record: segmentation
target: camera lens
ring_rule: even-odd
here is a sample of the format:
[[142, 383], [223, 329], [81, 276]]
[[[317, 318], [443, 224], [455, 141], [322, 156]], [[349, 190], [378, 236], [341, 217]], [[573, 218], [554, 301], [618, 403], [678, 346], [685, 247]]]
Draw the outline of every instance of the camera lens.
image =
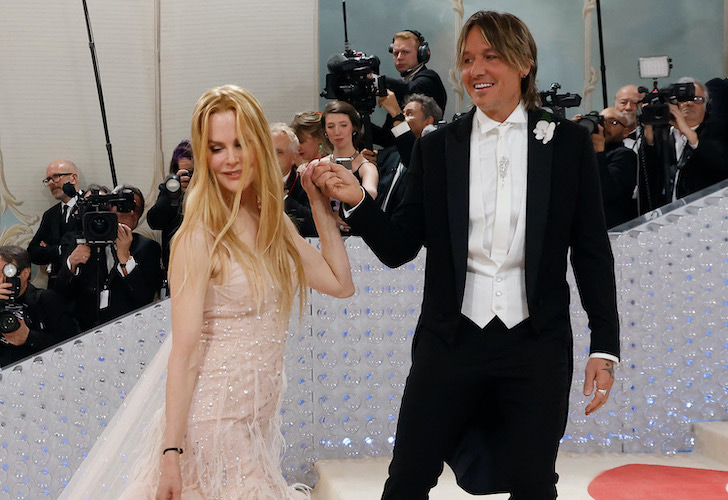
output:
[[107, 233], [110, 229], [109, 224], [109, 219], [102, 216], [93, 217], [90, 221], [89, 229], [93, 234], [102, 235]]
[[17, 317], [12, 312], [4, 311], [0, 313], [0, 333], [5, 334], [12, 332], [16, 330], [20, 327], [20, 323]]

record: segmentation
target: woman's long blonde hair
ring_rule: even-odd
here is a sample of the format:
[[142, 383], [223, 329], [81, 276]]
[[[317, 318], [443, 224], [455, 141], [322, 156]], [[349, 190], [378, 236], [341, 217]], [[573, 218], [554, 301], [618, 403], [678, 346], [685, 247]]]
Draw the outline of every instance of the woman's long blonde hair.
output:
[[[185, 269], [183, 282], [193, 273], [204, 272], [207, 279], [216, 277], [227, 268], [228, 263], [234, 260], [240, 263], [248, 276], [255, 299], [260, 303], [267, 292], [268, 274], [272, 280], [273, 287], [281, 292], [281, 314], [288, 316], [297, 290], [300, 294], [301, 308], [305, 297], [306, 285], [302, 262], [294, 238], [286, 224], [280, 170], [274, 151], [269, 127], [260, 104], [248, 90], [232, 85], [225, 85], [208, 91], [200, 97], [194, 109], [191, 128], [191, 135], [195, 172], [185, 195], [183, 221], [172, 242], [170, 261], [174, 260], [176, 253], [191, 249], [191, 235], [201, 227], [210, 235], [207, 256], [199, 256], [208, 265], [192, 266], [189, 258]], [[208, 162], [209, 149], [208, 142], [210, 117], [216, 112], [233, 111], [236, 117], [238, 137], [241, 147], [243, 178], [252, 177], [252, 186], [256, 194], [260, 209], [260, 217], [255, 248], [249, 248], [234, 231], [234, 222], [240, 210], [244, 181], [239, 187], [232, 200], [223, 195], [217, 179]]]

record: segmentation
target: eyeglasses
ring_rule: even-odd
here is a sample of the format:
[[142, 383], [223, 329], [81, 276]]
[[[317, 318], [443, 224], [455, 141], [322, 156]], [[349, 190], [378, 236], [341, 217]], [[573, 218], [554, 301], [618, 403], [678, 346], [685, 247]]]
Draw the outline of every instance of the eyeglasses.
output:
[[705, 101], [705, 97], [701, 96], [696, 96], [693, 98], [693, 102], [700, 104], [704, 103]]
[[626, 128], [628, 126], [615, 118], [608, 118], [604, 120], [606, 121], [605, 122], [613, 126], [615, 126], [619, 125]]
[[47, 187], [51, 182], [57, 183], [62, 177], [70, 175], [73, 175], [73, 173], [57, 173], [59, 174], [54, 174], [42, 180], [43, 185]]

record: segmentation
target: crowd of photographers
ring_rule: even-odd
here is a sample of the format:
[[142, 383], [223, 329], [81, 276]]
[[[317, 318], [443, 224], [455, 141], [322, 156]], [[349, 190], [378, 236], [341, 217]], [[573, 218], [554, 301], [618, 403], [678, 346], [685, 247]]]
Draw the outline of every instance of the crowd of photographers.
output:
[[[0, 247], [0, 367], [150, 303], [157, 296], [165, 297], [170, 243], [183, 218], [184, 196], [195, 171], [190, 141], [184, 140], [174, 150], [167, 175], [146, 218], [150, 228], [161, 231], [161, 245], [135, 232], [146, 203], [140, 190], [127, 184], [112, 190], [95, 184], [79, 192], [77, 166], [63, 159], [49, 164], [43, 183], [59, 203], [47, 210], [27, 250], [13, 246]], [[425, 66], [430, 57], [430, 47], [422, 34], [412, 29], [396, 33], [388, 49], [401, 78], [378, 77], [379, 59], [349, 50], [330, 59], [324, 96], [331, 100], [323, 111], [298, 112], [289, 123], [271, 124], [271, 137], [280, 168], [286, 211], [304, 236], [316, 237], [310, 205], [300, 182], [300, 171], [309, 161], [327, 156], [350, 169], [384, 212], [392, 214], [403, 197], [407, 168], [415, 141], [441, 125], [448, 96], [438, 74]], [[711, 92], [706, 85], [688, 78], [662, 89], [651, 90], [628, 84], [617, 91], [614, 106], [572, 118], [590, 131], [598, 164], [607, 226], [612, 228], [675, 200], [728, 178], [726, 80], [709, 81], [718, 100], [708, 114]], [[564, 120], [564, 108], [580, 105], [579, 95], [558, 93], [558, 83], [540, 94], [544, 105]], [[31, 263], [44, 267], [48, 273], [48, 289], [39, 289], [29, 283]], [[377, 106], [387, 112], [383, 125], [371, 124], [369, 117]], [[343, 234], [351, 234], [349, 226], [339, 217], [339, 227]], [[332, 199], [332, 210], [339, 214], [338, 202]]]

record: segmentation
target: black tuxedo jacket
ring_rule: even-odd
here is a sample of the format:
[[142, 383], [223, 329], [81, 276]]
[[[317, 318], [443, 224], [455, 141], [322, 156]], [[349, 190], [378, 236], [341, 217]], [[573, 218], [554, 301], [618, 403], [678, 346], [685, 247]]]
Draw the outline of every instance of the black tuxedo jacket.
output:
[[[69, 217], [67, 224], [62, 217], [62, 203], [58, 203], [46, 211], [43, 215], [38, 229], [28, 246], [28, 251], [33, 264], [43, 265], [52, 264], [50, 276], [54, 277], [58, 273], [61, 260], [61, 244], [64, 233], [74, 232], [81, 228], [76, 217]], [[41, 241], [45, 242], [47, 246], [40, 246]]]
[[100, 263], [93, 256], [96, 249], [92, 248], [92, 258], [86, 264], [80, 265], [78, 275], [74, 276], [66, 264], [67, 258], [76, 246], [74, 242], [64, 248], [62, 264], [56, 283], [56, 289], [74, 299], [73, 309], [75, 317], [83, 331], [116, 318], [152, 302], [156, 293], [160, 290], [162, 278], [161, 263], [161, 248], [157, 242], [134, 232], [130, 252], [136, 263], [135, 268], [125, 276], [121, 276], [115, 265], [108, 275], [109, 303], [107, 308], [98, 310], [100, 288], [96, 285], [99, 267], [103, 282], [106, 275], [106, 255], [102, 246], [100, 253]]
[[[570, 255], [583, 305], [588, 315], [591, 332], [591, 350], [619, 356], [618, 322], [613, 260], [605, 225], [599, 179], [594, 150], [587, 131], [569, 121], [559, 121], [552, 139], [545, 144], [536, 140], [533, 131], [539, 119], [555, 120], [551, 114], [529, 111], [528, 130], [527, 189], [525, 251], [525, 279], [530, 322], [536, 334], [546, 333], [571, 339], [569, 307], [570, 292], [566, 277], [567, 259]], [[347, 220], [362, 236], [380, 260], [390, 267], [396, 267], [414, 258], [423, 244], [427, 248], [423, 304], [413, 343], [413, 351], [422, 336], [435, 335], [450, 343], [454, 340], [462, 323], [461, 309], [465, 286], [468, 251], [469, 205], [469, 149], [474, 109], [462, 118], [429, 134], [416, 142], [407, 177], [405, 198], [390, 218], [381, 212], [369, 195]], [[492, 492], [496, 458], [488, 455], [493, 451], [464, 440], [450, 461], [461, 485], [470, 492]]]

